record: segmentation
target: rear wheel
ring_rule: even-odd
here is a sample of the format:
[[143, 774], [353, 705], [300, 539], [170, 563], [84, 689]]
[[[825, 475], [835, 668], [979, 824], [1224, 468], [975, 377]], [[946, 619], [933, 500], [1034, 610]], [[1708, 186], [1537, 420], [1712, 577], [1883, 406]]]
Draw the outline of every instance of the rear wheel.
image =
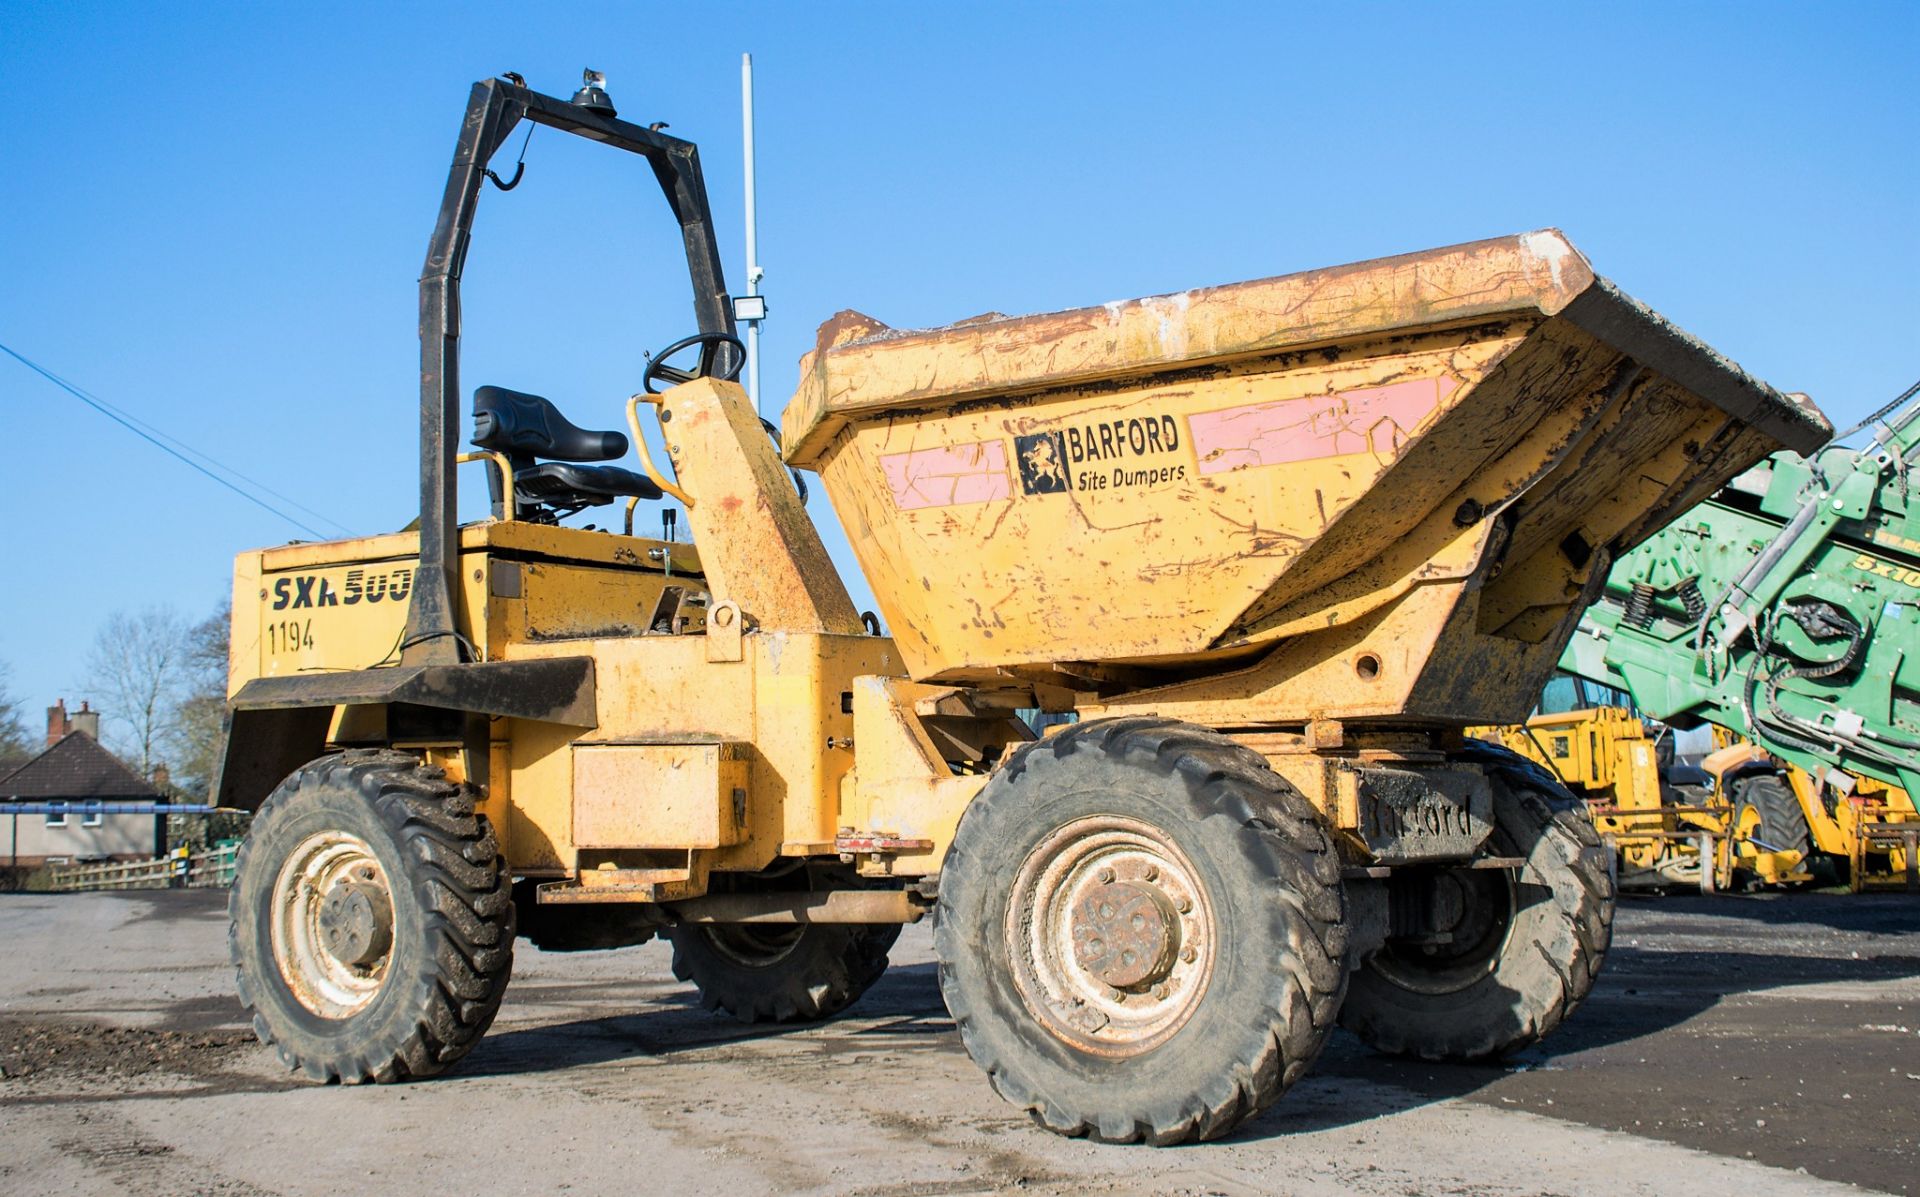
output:
[[[884, 974], [901, 927], [893, 924], [683, 924], [663, 932], [672, 941], [674, 976], [696, 986], [703, 1006], [747, 1023], [815, 1021], [837, 1015], [854, 1003]], [[746, 877], [732, 882], [734, 890], [775, 891], [805, 890], [828, 881], [803, 867], [777, 878]]]
[[494, 1019], [510, 973], [515, 919], [508, 878], [487, 821], [475, 814], [471, 794], [407, 753], [354, 750], [313, 762], [288, 777], [262, 805], [238, 854], [229, 905], [231, 949], [240, 997], [262, 1042], [274, 1045], [288, 1065], [322, 1081], [389, 1081], [438, 1074], [467, 1053]]
[[1404, 903], [1422, 910], [1436, 935], [1391, 939], [1355, 971], [1340, 1016], [1341, 1025], [1378, 1050], [1433, 1060], [1495, 1059], [1531, 1045], [1558, 1027], [1590, 991], [1610, 943], [1614, 898], [1604, 847], [1582, 803], [1545, 773], [1507, 750], [1476, 744], [1465, 758], [1489, 767], [1496, 820], [1489, 850], [1525, 860], [1519, 869], [1402, 869], [1390, 882], [1389, 903]]
[[1337, 851], [1317, 812], [1256, 754], [1216, 734], [1173, 721], [1129, 718], [1080, 724], [1019, 750], [967, 808], [943, 867], [935, 935], [942, 991], [967, 1049], [999, 1093], [1053, 1132], [1114, 1142], [1176, 1143], [1216, 1138], [1269, 1106], [1312, 1065], [1331, 1029], [1340, 1001], [1347, 930]]

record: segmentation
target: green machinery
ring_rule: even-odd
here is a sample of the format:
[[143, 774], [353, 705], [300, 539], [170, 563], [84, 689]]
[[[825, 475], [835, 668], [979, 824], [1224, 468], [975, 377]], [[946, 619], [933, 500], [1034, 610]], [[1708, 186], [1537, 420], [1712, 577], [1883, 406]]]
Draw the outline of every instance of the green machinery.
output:
[[1744, 787], [1778, 796], [1785, 781], [1797, 802], [1758, 801], [1760, 846], [1846, 858], [1857, 890], [1869, 877], [1893, 875], [1912, 888], [1920, 884], [1920, 822], [1912, 796], [1920, 791], [1920, 472], [1920, 402], [1902, 408], [1920, 392], [1920, 383], [1852, 431], [1874, 430], [1864, 449], [1832, 444], [1809, 458], [1783, 451], [1741, 476], [1615, 563], [1601, 598], [1584, 616], [1561, 660], [1562, 670], [1626, 690], [1642, 712], [1677, 726], [1719, 725], [1753, 741], [1756, 749], [1726, 776], [1726, 799], [1738, 808]]

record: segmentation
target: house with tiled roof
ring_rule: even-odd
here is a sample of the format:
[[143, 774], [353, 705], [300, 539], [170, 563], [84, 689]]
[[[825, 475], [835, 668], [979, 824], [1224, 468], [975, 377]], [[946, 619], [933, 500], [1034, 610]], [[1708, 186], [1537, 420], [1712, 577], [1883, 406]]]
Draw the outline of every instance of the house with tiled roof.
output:
[[[46, 747], [0, 779], [0, 867], [30, 868], [45, 864], [147, 859], [165, 852], [165, 815], [113, 813], [111, 804], [164, 800], [165, 779], [146, 780], [98, 743], [99, 715], [84, 705], [70, 715], [63, 700], [49, 709]], [[8, 810], [31, 804], [36, 814]]]

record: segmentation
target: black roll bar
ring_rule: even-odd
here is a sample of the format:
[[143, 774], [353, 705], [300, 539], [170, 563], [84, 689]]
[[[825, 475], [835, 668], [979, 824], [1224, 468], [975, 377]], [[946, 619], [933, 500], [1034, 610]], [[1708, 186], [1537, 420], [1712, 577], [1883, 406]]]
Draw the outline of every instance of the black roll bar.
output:
[[406, 666], [459, 664], [468, 658], [456, 630], [455, 607], [458, 542], [454, 458], [460, 435], [459, 339], [460, 325], [459, 289], [482, 179], [491, 158], [522, 119], [645, 156], [681, 228], [699, 332], [734, 334], [735, 329], [696, 145], [496, 78], [474, 84], [420, 280], [420, 557], [400, 656]]

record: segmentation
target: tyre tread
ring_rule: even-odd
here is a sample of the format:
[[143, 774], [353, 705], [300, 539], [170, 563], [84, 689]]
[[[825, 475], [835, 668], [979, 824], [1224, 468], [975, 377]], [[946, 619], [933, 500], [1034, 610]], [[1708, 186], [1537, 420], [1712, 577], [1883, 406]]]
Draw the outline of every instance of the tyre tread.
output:
[[1142, 1106], [1095, 1120], [1070, 1110], [995, 1052], [977, 1028], [980, 1015], [954, 981], [948, 962], [971, 950], [954, 918], [936, 919], [935, 942], [942, 991], [965, 1046], [1000, 1095], [1054, 1133], [1112, 1143], [1146, 1142], [1161, 1146], [1218, 1139], [1267, 1107], [1312, 1067], [1337, 1019], [1345, 985], [1346, 928], [1338, 852], [1317, 810], [1255, 752], [1217, 733], [1173, 720], [1143, 716], [1080, 723], [1016, 750], [991, 786], [969, 806], [942, 869], [948, 876], [967, 868], [966, 825], [992, 802], [1024, 799], [1017, 785], [1040, 753], [1062, 760], [1081, 752], [1096, 752], [1146, 765], [1186, 784], [1198, 821], [1225, 819], [1258, 841], [1293, 917], [1286, 919], [1291, 945], [1272, 971], [1273, 987], [1265, 999], [1267, 1030], [1257, 1050], [1199, 1092], [1163, 1105]]
[[719, 958], [700, 925], [683, 925], [664, 932], [673, 946], [672, 971], [676, 979], [695, 985], [702, 1008], [750, 1024], [820, 1021], [841, 1014], [879, 980], [889, 966], [889, 952], [898, 934], [897, 926], [813, 925], [791, 956], [749, 976], [743, 976], [739, 967]]
[[[414, 882], [425, 896], [430, 991], [415, 997], [418, 1015], [396, 1034], [385, 1035], [336, 1062], [300, 1058], [290, 1046], [278, 1041], [259, 1006], [239, 932], [243, 886], [236, 884], [230, 894], [229, 945], [240, 998], [262, 1043], [275, 1046], [288, 1066], [326, 1083], [383, 1083], [433, 1076], [465, 1055], [493, 1023], [511, 974], [514, 919], [510, 878], [491, 827], [475, 810], [472, 792], [409, 753], [384, 749], [354, 749], [312, 761], [283, 781], [258, 809], [257, 821], [296, 801], [305, 785], [340, 782], [365, 797], [412, 856]], [[236, 857], [236, 877], [247, 874], [252, 837], [243, 840]]]
[[1518, 1025], [1502, 1034], [1489, 1026], [1464, 1029], [1460, 1035], [1442, 1040], [1424, 1038], [1405, 1021], [1375, 1016], [1355, 1003], [1342, 1011], [1342, 1024], [1378, 1051], [1436, 1062], [1494, 1060], [1526, 1048], [1556, 1030], [1588, 996], [1598, 976], [1611, 941], [1615, 896], [1607, 866], [1605, 844], [1581, 801], [1554, 776], [1526, 758], [1496, 745], [1470, 740], [1456, 759], [1478, 764], [1513, 793], [1559, 855], [1576, 885], [1554, 887], [1553, 902], [1565, 919], [1572, 946], [1571, 958], [1557, 958], [1539, 941], [1529, 945], [1557, 981], [1552, 992], [1526, 992], [1515, 996]]

